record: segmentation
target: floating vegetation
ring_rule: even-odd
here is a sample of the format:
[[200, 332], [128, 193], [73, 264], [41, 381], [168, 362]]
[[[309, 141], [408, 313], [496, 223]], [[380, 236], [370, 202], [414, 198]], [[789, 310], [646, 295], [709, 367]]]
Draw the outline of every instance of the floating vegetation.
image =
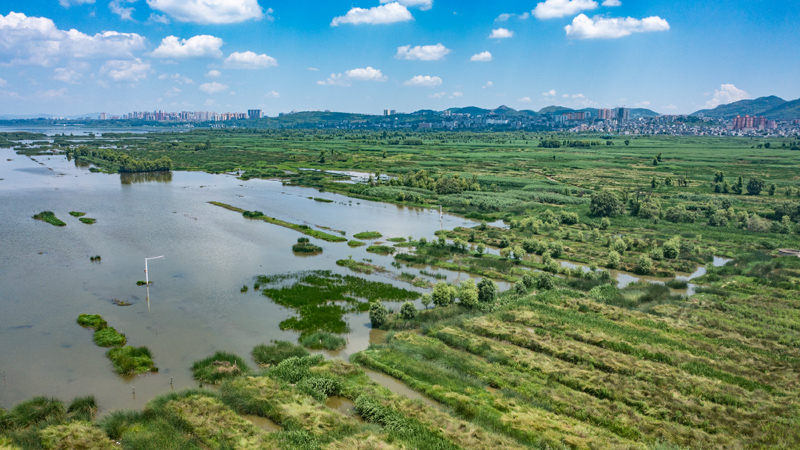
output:
[[431, 272], [424, 269], [422, 269], [419, 274], [431, 277], [436, 279], [443, 280], [447, 278], [447, 275], [441, 273], [435, 272]]
[[85, 224], [91, 224], [89, 225], [96, 223], [96, 219], [84, 217], [80, 217], [82, 218], [79, 218], [79, 221]]
[[391, 254], [395, 251], [394, 247], [382, 245], [371, 245], [365, 250], [368, 252], [379, 254]]
[[82, 217], [86, 215], [86, 213], [84, 212], [73, 211], [69, 212], [69, 214], [74, 217]]
[[33, 219], [43, 221], [52, 224], [52, 225], [61, 227], [66, 226], [66, 223], [57, 218], [52, 211], [44, 211], [33, 216]]
[[425, 280], [420, 277], [408, 272], [402, 272], [398, 278], [399, 280], [410, 283], [416, 287], [424, 288], [428, 288], [432, 287], [430, 282]]
[[366, 232], [361, 232], [353, 235], [354, 238], [359, 239], [378, 239], [382, 237], [382, 234], [376, 231], [364, 231]]
[[250, 369], [242, 358], [235, 354], [219, 351], [207, 358], [195, 362], [192, 366], [192, 371], [195, 379], [202, 382], [210, 384], [219, 384], [223, 379], [249, 373]]
[[100, 255], [90, 256], [90, 261], [95, 262], [101, 262], [101, 257]]
[[112, 299], [112, 303], [118, 306], [130, 306], [131, 304], [132, 303], [122, 300], [118, 299], [114, 298], [116, 299]]
[[[137, 286], [143, 286], [148, 284], [147, 282], [143, 280], [140, 280], [136, 282]], [[154, 282], [149, 282], [150, 285], [154, 284], [152, 283]]]
[[249, 289], [250, 288], [246, 285], [244, 285], [240, 288], [240, 292], [243, 293], [247, 293]]
[[329, 199], [314, 197], [313, 200], [317, 202], [329, 203], [333, 203], [334, 201]]
[[402, 237], [396, 237], [392, 238], [388, 238], [387, 241], [399, 243], [404, 243], [407, 241], [406, 238]]
[[355, 240], [351, 240], [348, 242], [348, 246], [355, 248], [360, 247], [366, 245], [366, 243], [359, 241]]
[[95, 331], [93, 339], [96, 345], [103, 347], [113, 347], [125, 345], [127, 339], [125, 335], [119, 332], [113, 327], [106, 326]]
[[296, 253], [302, 253], [313, 254], [320, 253], [324, 250], [322, 248], [316, 245], [310, 243], [309, 238], [302, 237], [297, 239], [297, 243], [292, 246], [292, 251]]
[[679, 290], [683, 290], [688, 288], [688, 282], [684, 280], [674, 279], [673, 280], [669, 280], [665, 282], [665, 285], [670, 288], [673, 289]]
[[286, 227], [310, 236], [315, 237], [330, 242], [344, 242], [348, 240], [341, 236], [336, 236], [313, 229], [306, 225], [295, 224], [278, 219], [266, 216], [261, 211], [249, 211], [219, 202], [211, 201], [210, 204], [224, 208], [233, 211], [242, 213], [245, 218], [261, 220], [276, 225]]
[[77, 319], [77, 323], [83, 327], [90, 328], [94, 330], [98, 330], [107, 327], [107, 323], [100, 315], [94, 314], [80, 314]]
[[344, 314], [368, 311], [370, 301], [380, 300], [389, 301], [403, 301], [416, 299], [421, 294], [392, 286], [392, 284], [370, 281], [350, 275], [344, 276], [327, 271], [314, 271], [281, 275], [259, 276], [258, 281], [262, 287], [262, 293], [278, 304], [295, 310], [297, 315], [281, 322], [280, 328], [300, 331], [304, 334], [322, 331], [333, 333], [348, 333], [349, 327], [343, 318]]
[[346, 267], [355, 272], [361, 273], [370, 274], [374, 272], [384, 272], [385, 270], [383, 267], [365, 262], [354, 261], [351, 257], [347, 259], [337, 260], [336, 264], [340, 266]]
[[299, 342], [304, 346], [313, 349], [325, 349], [334, 351], [339, 350], [345, 347], [347, 343], [345, 338], [323, 331], [318, 331], [300, 337]]
[[121, 375], [129, 376], [151, 372], [159, 372], [153, 361], [151, 351], [146, 346], [138, 347], [125, 346], [109, 349], [106, 355], [112, 362], [115, 372]]
[[301, 346], [287, 341], [276, 341], [271, 345], [261, 344], [253, 348], [252, 355], [255, 362], [261, 366], [269, 366], [277, 364], [288, 358], [295, 357], [303, 357], [309, 354], [307, 350]]

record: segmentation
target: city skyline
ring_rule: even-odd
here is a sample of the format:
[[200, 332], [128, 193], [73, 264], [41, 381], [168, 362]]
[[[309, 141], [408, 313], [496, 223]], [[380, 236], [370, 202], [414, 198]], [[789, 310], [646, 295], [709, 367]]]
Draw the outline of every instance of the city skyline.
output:
[[709, 3], [692, 1], [558, 0], [505, 2], [501, 5], [427, 0], [375, 0], [351, 2], [267, 2], [263, 0], [32, 0], [10, 0], [0, 14], [0, 115], [50, 114], [75, 115], [104, 111], [111, 115], [135, 110], [240, 111], [259, 109], [271, 117], [289, 110], [327, 110], [379, 114], [386, 108], [404, 111], [470, 106], [489, 108], [506, 105], [518, 110], [558, 105], [574, 108], [647, 108], [663, 114], [684, 114], [737, 100], [772, 95], [788, 98], [800, 98], [800, 85], [794, 81], [800, 62], [788, 56], [799, 52], [795, 27], [800, 19], [800, 5], [777, 1]]

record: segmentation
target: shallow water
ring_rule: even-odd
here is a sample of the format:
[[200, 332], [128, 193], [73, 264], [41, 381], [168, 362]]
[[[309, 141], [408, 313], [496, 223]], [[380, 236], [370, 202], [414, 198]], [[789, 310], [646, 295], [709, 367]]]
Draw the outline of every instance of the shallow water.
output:
[[[311, 258], [294, 256], [291, 246], [301, 234], [289, 229], [243, 218], [240, 214], [208, 204], [212, 199], [293, 222], [344, 230], [348, 236], [361, 231], [378, 230], [386, 237], [411, 236], [432, 239], [440, 224], [438, 212], [365, 201], [311, 189], [281, 185], [280, 181], [252, 180], [244, 182], [231, 176], [176, 171], [171, 177], [143, 177], [122, 182], [119, 175], [93, 174], [59, 156], [24, 157], [6, 149], [0, 150], [0, 233], [3, 250], [0, 254], [0, 377], [0, 407], [7, 408], [33, 395], [51, 395], [67, 400], [80, 395], [95, 394], [102, 412], [123, 408], [140, 408], [150, 399], [169, 390], [196, 386], [189, 369], [192, 362], [222, 349], [248, 358], [253, 346], [275, 339], [295, 341], [298, 333], [280, 330], [278, 324], [292, 315], [292, 311], [275, 304], [252, 288], [254, 276], [306, 270], [328, 270], [345, 275], [348, 271], [335, 265], [335, 261], [352, 255], [354, 259], [370, 258], [376, 264], [391, 268], [392, 257], [367, 253], [365, 247], [354, 249], [343, 243], [330, 243], [310, 238], [325, 251]], [[127, 337], [129, 345], [146, 345], [152, 350], [159, 373], [124, 379], [113, 373], [104, 349], [93, 345], [91, 332], [74, 323], [80, 313], [98, 313]], [[343, 358], [368, 346], [371, 331], [367, 314], [346, 315], [351, 329]], [[30, 218], [42, 210], [51, 210], [68, 225], [60, 228]], [[146, 288], [135, 284], [144, 278], [144, 258], [165, 255], [165, 259], [149, 261], [149, 305]], [[444, 215], [442, 226], [449, 228], [474, 224], [459, 217]], [[364, 277], [414, 289], [385, 273]], [[68, 214], [79, 210], [98, 222], [87, 226]], [[329, 198], [333, 203], [318, 203], [307, 197]], [[130, 302], [131, 306], [115, 306], [114, 299]], [[239, 293], [243, 285], [250, 285], [248, 293]], [[100, 254], [100, 264], [88, 259]]]

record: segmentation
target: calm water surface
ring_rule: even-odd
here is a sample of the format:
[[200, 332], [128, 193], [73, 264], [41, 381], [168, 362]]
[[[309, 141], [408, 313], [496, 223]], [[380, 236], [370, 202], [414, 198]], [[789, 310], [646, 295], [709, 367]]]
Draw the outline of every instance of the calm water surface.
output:
[[[173, 389], [195, 386], [189, 368], [193, 362], [221, 349], [248, 357], [253, 346], [275, 339], [296, 340], [298, 333], [280, 330], [278, 324], [293, 314], [252, 289], [254, 275], [323, 269], [345, 274], [334, 262], [352, 255], [354, 259], [370, 258], [376, 264], [389, 268], [393, 258], [366, 253], [365, 247], [353, 249], [344, 244], [312, 240], [325, 249], [321, 256], [297, 257], [290, 250], [300, 233], [259, 221], [245, 220], [241, 215], [206, 203], [215, 200], [296, 223], [322, 225], [351, 234], [377, 229], [386, 237], [407, 236], [434, 238], [434, 232], [442, 227], [470, 226], [475, 223], [446, 214], [441, 224], [438, 212], [370, 202], [304, 188], [284, 186], [278, 181], [254, 180], [243, 182], [231, 176], [176, 171], [171, 177], [121, 180], [119, 175], [94, 174], [57, 156], [28, 158], [0, 148], [0, 358], [0, 407], [7, 408], [34, 395], [49, 395], [68, 400], [75, 396], [95, 394], [103, 412], [123, 408], [140, 408], [155, 396]], [[113, 326], [127, 335], [129, 345], [150, 347], [160, 372], [127, 379], [114, 375], [104, 349], [93, 345], [91, 333], [74, 322], [80, 313], [99, 313]], [[345, 358], [369, 345], [370, 329], [367, 314], [346, 315], [351, 328], [348, 347], [338, 355]], [[165, 255], [165, 259], [150, 261], [150, 303], [146, 303], [146, 288], [134, 284], [144, 278], [144, 257]], [[31, 218], [35, 213], [50, 209], [68, 226], [59, 228]], [[85, 226], [68, 212], [81, 211], [98, 222]], [[366, 277], [413, 289], [384, 273]], [[307, 197], [330, 198], [334, 203], [318, 203]], [[113, 303], [114, 298], [132, 303], [124, 308]], [[242, 285], [252, 286], [246, 295], [238, 292]], [[102, 263], [94, 263], [88, 258], [100, 254]]]

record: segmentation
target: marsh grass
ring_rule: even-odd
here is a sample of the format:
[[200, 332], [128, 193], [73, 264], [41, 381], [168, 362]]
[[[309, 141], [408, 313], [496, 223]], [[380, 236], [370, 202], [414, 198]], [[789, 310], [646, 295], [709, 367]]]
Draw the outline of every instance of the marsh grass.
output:
[[211, 201], [210, 204], [224, 208], [233, 211], [242, 213], [245, 218], [265, 221], [265, 222], [291, 229], [316, 238], [331, 242], [347, 242], [346, 238], [322, 232], [305, 225], [296, 224], [267, 216], [259, 211], [249, 211], [219, 202]]
[[355, 240], [351, 240], [349, 241], [348, 242], [348, 246], [355, 248], [360, 247], [366, 245], [366, 243], [359, 241]]
[[308, 238], [298, 238], [297, 243], [292, 246], [292, 251], [296, 253], [309, 253], [307, 254], [316, 253], [320, 253], [324, 250], [322, 248], [316, 245], [310, 243]]
[[242, 357], [227, 352], [219, 351], [207, 358], [194, 362], [192, 369], [193, 375], [195, 379], [204, 383], [213, 384], [219, 384], [225, 379], [250, 373], [250, 369]]
[[87, 421], [76, 421], [65, 424], [49, 426], [39, 432], [41, 438], [43, 447], [50, 450], [71, 450], [75, 449], [108, 450], [113, 450], [119, 448], [115, 442], [109, 439], [103, 431], [99, 428]]
[[52, 211], [44, 211], [33, 216], [33, 219], [43, 221], [51, 224], [52, 225], [61, 227], [66, 226], [66, 223], [57, 218]]
[[73, 419], [88, 421], [93, 421], [98, 410], [98, 406], [95, 398], [92, 394], [88, 396], [74, 398], [68, 407], [67, 412]]
[[299, 342], [305, 347], [312, 349], [325, 349], [333, 351], [343, 349], [347, 343], [346, 339], [340, 336], [337, 336], [331, 333], [322, 331], [318, 331], [307, 335], [303, 335], [299, 338]]
[[252, 351], [252, 355], [256, 363], [262, 366], [271, 366], [291, 357], [300, 357], [307, 356], [309, 353], [305, 348], [287, 341], [276, 341], [271, 345], [264, 344], [260, 344], [254, 347]]
[[91, 224], [89, 225], [96, 223], [96, 219], [90, 218], [82, 217], [78, 219], [85, 224]]
[[364, 262], [356, 261], [351, 258], [347, 259], [337, 260], [336, 265], [346, 267], [355, 272], [360, 273], [370, 274], [374, 272], [384, 272], [385, 268], [370, 263]]
[[125, 376], [130, 376], [152, 372], [158, 372], [158, 368], [154, 364], [151, 351], [146, 346], [138, 347], [125, 346], [112, 348], [107, 351], [106, 355], [111, 361], [116, 373]]
[[73, 211], [69, 212], [69, 214], [74, 217], [82, 217], [86, 215], [86, 213], [84, 212]]
[[360, 232], [353, 235], [354, 239], [368, 240], [372, 240], [381, 238], [383, 236], [380, 232], [374, 231], [367, 231], [363, 232]]
[[379, 245], [370, 245], [366, 250], [367, 252], [379, 254], [383, 254], [385, 255], [394, 253], [395, 249], [391, 246]]
[[96, 331], [101, 329], [107, 327], [107, 323], [100, 315], [94, 314], [80, 314], [77, 319], [77, 323], [83, 327], [92, 329]]
[[106, 326], [95, 331], [93, 339], [95, 344], [101, 347], [116, 347], [125, 345], [127, 339], [125, 335], [117, 331], [114, 327]]

